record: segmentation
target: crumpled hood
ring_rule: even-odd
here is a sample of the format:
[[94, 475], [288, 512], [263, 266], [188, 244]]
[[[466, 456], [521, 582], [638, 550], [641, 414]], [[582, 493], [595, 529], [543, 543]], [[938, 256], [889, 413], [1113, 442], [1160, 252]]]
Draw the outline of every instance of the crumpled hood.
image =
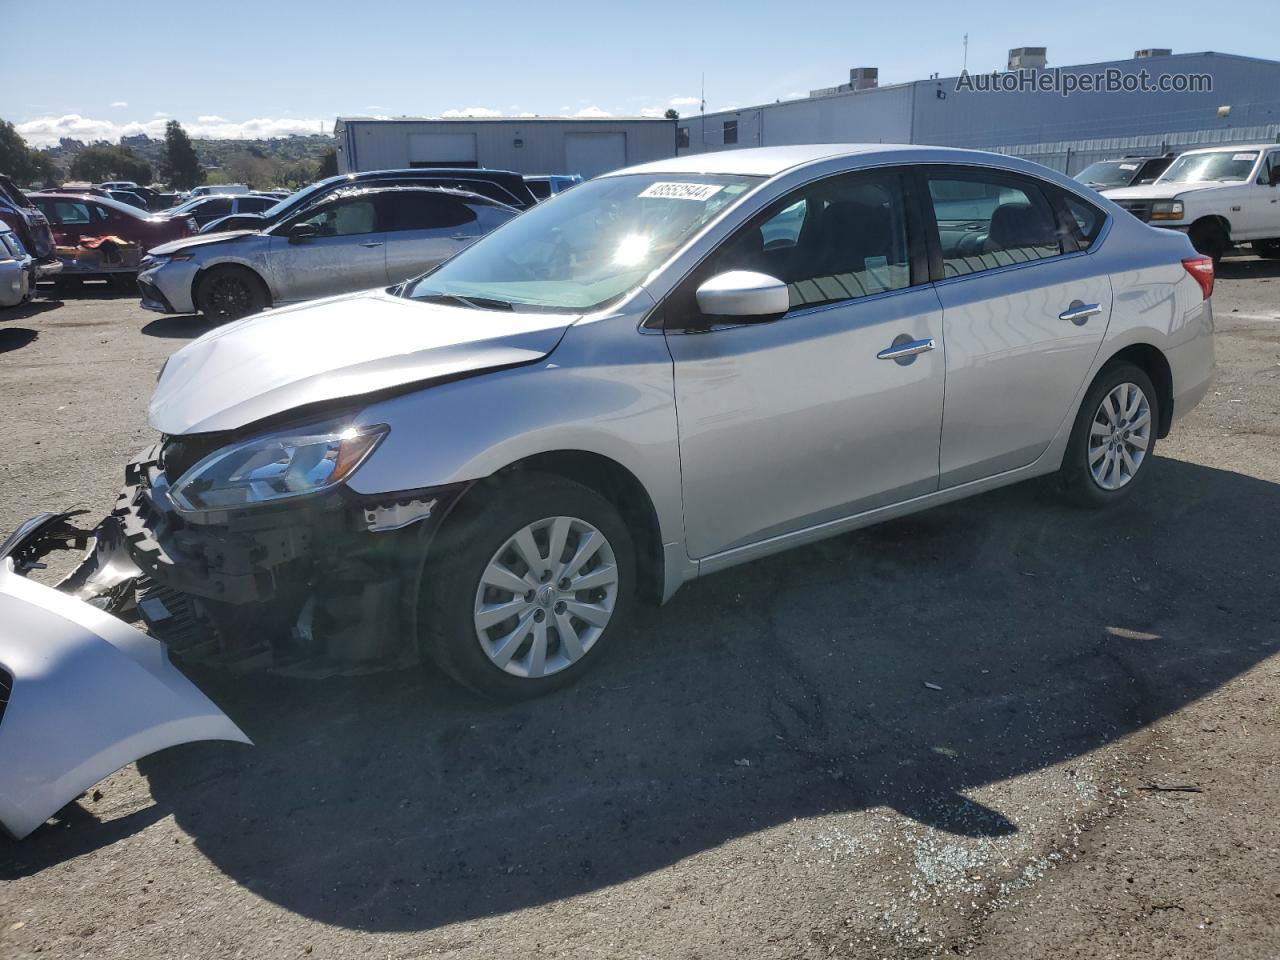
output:
[[168, 359], [148, 409], [152, 427], [169, 435], [229, 430], [305, 405], [361, 395], [396, 386], [537, 360], [549, 354], [578, 315], [490, 311], [417, 302], [370, 290], [266, 312], [214, 330], [177, 351]]
[[1152, 184], [1104, 190], [1102, 195], [1113, 201], [1123, 199], [1172, 199], [1192, 193], [1228, 187], [1237, 187], [1243, 185], [1238, 182], [1179, 183]]
[[240, 230], [193, 236], [164, 243], [148, 249], [148, 253], [152, 255], [168, 255], [180, 252], [194, 247], [237, 240], [242, 237], [258, 235], [259, 231], [249, 230]]

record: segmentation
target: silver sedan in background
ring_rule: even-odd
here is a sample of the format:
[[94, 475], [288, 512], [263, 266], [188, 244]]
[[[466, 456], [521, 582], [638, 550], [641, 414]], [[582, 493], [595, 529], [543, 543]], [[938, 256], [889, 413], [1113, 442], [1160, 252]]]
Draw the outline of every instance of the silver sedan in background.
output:
[[138, 277], [143, 307], [163, 313], [202, 313], [213, 322], [231, 321], [273, 306], [398, 283], [428, 270], [519, 213], [514, 208], [472, 193], [447, 188], [401, 187], [342, 189], [264, 231], [237, 231], [203, 235], [159, 245], [143, 259]]

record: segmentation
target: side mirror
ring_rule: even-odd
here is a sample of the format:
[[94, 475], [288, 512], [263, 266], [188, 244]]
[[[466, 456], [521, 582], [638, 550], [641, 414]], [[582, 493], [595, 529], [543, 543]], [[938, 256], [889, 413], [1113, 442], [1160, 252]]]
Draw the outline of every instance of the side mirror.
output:
[[752, 271], [736, 270], [720, 274], [703, 283], [696, 291], [696, 301], [703, 316], [732, 318], [742, 322], [760, 322], [779, 318], [789, 310], [789, 293], [785, 283], [769, 275]]
[[308, 223], [297, 223], [290, 227], [287, 234], [288, 242], [292, 244], [303, 243], [308, 242], [319, 235], [319, 230], [316, 225]]

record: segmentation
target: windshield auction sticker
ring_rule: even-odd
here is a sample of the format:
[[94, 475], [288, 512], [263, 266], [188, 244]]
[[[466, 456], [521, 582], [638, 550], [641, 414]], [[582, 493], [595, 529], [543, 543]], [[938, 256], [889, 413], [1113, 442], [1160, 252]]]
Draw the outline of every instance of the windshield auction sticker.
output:
[[722, 189], [722, 185], [673, 182], [659, 182], [651, 185], [638, 195], [641, 198], [653, 198], [682, 199], [698, 201], [705, 201]]

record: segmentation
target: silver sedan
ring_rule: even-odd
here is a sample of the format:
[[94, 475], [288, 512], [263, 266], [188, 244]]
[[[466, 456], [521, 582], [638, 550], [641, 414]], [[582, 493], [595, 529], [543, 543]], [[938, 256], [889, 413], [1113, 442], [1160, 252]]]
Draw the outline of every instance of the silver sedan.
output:
[[427, 270], [519, 213], [496, 201], [464, 191], [406, 186], [346, 189], [334, 193], [264, 231], [236, 231], [202, 235], [154, 247], [142, 261], [138, 278], [143, 307], [163, 313], [201, 313], [214, 322], [233, 320], [277, 305], [398, 283]]
[[[190, 611], [210, 607], [214, 623], [278, 623], [279, 656], [392, 660], [418, 647], [458, 681], [495, 697], [528, 697], [573, 680], [615, 645], [641, 641], [622, 626], [633, 600], [665, 601], [690, 579], [816, 540], [1035, 477], [1054, 475], [1063, 494], [1082, 505], [1111, 508], [1143, 487], [1157, 442], [1204, 396], [1213, 374], [1213, 265], [1182, 235], [1149, 227], [1086, 187], [1031, 162], [979, 152], [892, 145], [821, 145], [734, 151], [673, 159], [607, 174], [536, 206], [422, 277], [400, 287], [274, 312], [204, 336], [172, 355], [160, 378], [149, 414], [163, 441], [131, 468], [119, 515], [133, 563]], [[275, 635], [238, 629], [211, 639], [231, 652], [248, 637], [271, 646]], [[360, 631], [324, 631], [359, 609], [372, 610]]]

